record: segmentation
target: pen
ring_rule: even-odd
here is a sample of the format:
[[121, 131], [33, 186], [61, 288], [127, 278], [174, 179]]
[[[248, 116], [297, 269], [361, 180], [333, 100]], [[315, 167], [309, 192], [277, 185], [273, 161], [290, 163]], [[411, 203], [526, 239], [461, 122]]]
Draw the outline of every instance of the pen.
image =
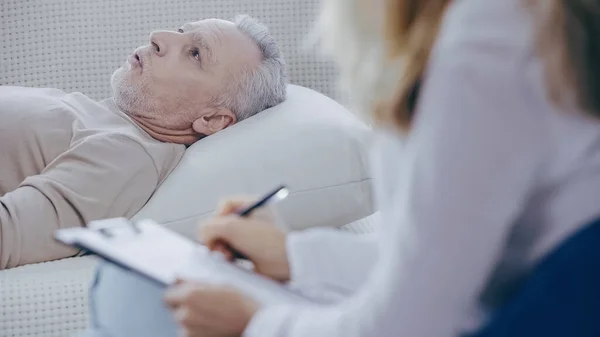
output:
[[264, 196], [263, 198], [253, 204], [249, 206], [245, 209], [238, 212], [238, 216], [244, 217], [250, 215], [254, 210], [267, 204], [274, 203], [282, 200], [289, 195], [289, 190], [285, 186], [281, 186]]
[[[284, 199], [289, 195], [289, 191], [286, 187], [282, 185], [277, 188], [271, 192], [267, 194], [256, 202], [246, 208], [236, 212], [240, 217], [246, 217], [250, 215], [253, 211], [260, 207], [280, 201]], [[215, 245], [222, 245], [226, 249], [232, 253], [234, 259], [248, 259], [246, 256], [230, 247], [229, 245], [223, 242], [216, 242]]]

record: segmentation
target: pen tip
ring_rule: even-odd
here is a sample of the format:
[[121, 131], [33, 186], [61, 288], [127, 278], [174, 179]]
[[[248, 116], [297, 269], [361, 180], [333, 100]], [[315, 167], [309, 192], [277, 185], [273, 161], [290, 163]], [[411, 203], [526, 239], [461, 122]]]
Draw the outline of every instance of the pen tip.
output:
[[281, 200], [285, 198], [289, 195], [289, 190], [287, 188], [283, 187], [277, 192], [276, 197], [279, 200]]

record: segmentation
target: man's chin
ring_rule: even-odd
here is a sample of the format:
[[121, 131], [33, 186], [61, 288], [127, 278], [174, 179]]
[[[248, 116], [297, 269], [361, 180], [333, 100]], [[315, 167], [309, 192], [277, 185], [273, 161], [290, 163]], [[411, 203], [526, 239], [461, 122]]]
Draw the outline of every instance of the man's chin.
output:
[[147, 110], [146, 103], [142, 89], [138, 83], [133, 82], [131, 76], [129, 76], [129, 72], [124, 69], [119, 69], [114, 72], [111, 78], [111, 83], [113, 98], [119, 108], [128, 114], [132, 115], [136, 115], [143, 111]]
[[116, 70], [115, 70], [111, 76], [110, 83], [114, 91], [123, 79], [125, 70], [121, 67]]
[[124, 67], [120, 67], [112, 74], [110, 82], [114, 93], [121, 91], [126, 90], [134, 86], [133, 80], [130, 75], [130, 72]]

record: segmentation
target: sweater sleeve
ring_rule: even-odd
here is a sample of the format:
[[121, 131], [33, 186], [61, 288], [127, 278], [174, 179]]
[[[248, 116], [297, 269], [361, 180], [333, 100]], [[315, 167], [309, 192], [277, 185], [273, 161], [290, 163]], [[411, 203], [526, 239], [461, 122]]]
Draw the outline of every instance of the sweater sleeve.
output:
[[86, 225], [90, 221], [106, 218], [122, 216], [131, 216], [141, 208], [150, 197], [158, 183], [158, 173], [151, 158], [141, 145], [124, 136], [117, 135], [105, 136], [89, 136], [73, 146], [50, 163], [41, 174], [26, 178], [15, 190], [0, 197], [0, 269], [72, 256], [77, 252], [54, 241], [53, 236], [56, 229]]
[[[442, 48], [432, 59], [421, 91], [417, 116], [407, 141], [395, 194], [388, 207], [381, 209], [382, 219], [378, 263], [365, 285], [349, 300], [333, 306], [307, 309], [298, 307], [266, 307], [253, 318], [244, 337], [312, 337], [405, 336], [433, 337], [459, 335], [465, 322], [499, 257], [512, 225], [527, 203], [547, 151], [548, 137], [540, 114], [549, 113], [532, 104], [534, 93], [527, 81], [521, 53], [516, 53], [499, 40], [471, 40], [464, 43], [455, 42]], [[391, 177], [375, 177], [383, 180]]]

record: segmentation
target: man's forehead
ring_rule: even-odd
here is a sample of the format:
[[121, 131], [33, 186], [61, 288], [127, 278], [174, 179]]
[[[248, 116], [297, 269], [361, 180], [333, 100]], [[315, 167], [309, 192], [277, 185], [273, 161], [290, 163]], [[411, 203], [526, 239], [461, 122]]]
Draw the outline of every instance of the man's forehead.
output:
[[[186, 23], [183, 27], [184, 31], [189, 32], [195, 37], [197, 41], [203, 41], [209, 50], [217, 50], [215, 56], [220, 58], [224, 56], [216, 56], [220, 52], [224, 52], [231, 56], [237, 54], [242, 51], [245, 61], [251, 62], [251, 58], [248, 58], [248, 53], [252, 53], [248, 48], [254, 48], [256, 53], [260, 53], [257, 47], [248, 37], [239, 30], [233, 22], [221, 19], [210, 18], [194, 22]], [[261, 57], [257, 55], [257, 60]]]
[[200, 28], [207, 28], [211, 27], [224, 28], [228, 26], [232, 27], [235, 25], [230, 21], [225, 20], [221, 19], [213, 18], [209, 18], [207, 19], [203, 19], [198, 21], [185, 23], [186, 24], [182, 25], [190, 30], [194, 30]]

